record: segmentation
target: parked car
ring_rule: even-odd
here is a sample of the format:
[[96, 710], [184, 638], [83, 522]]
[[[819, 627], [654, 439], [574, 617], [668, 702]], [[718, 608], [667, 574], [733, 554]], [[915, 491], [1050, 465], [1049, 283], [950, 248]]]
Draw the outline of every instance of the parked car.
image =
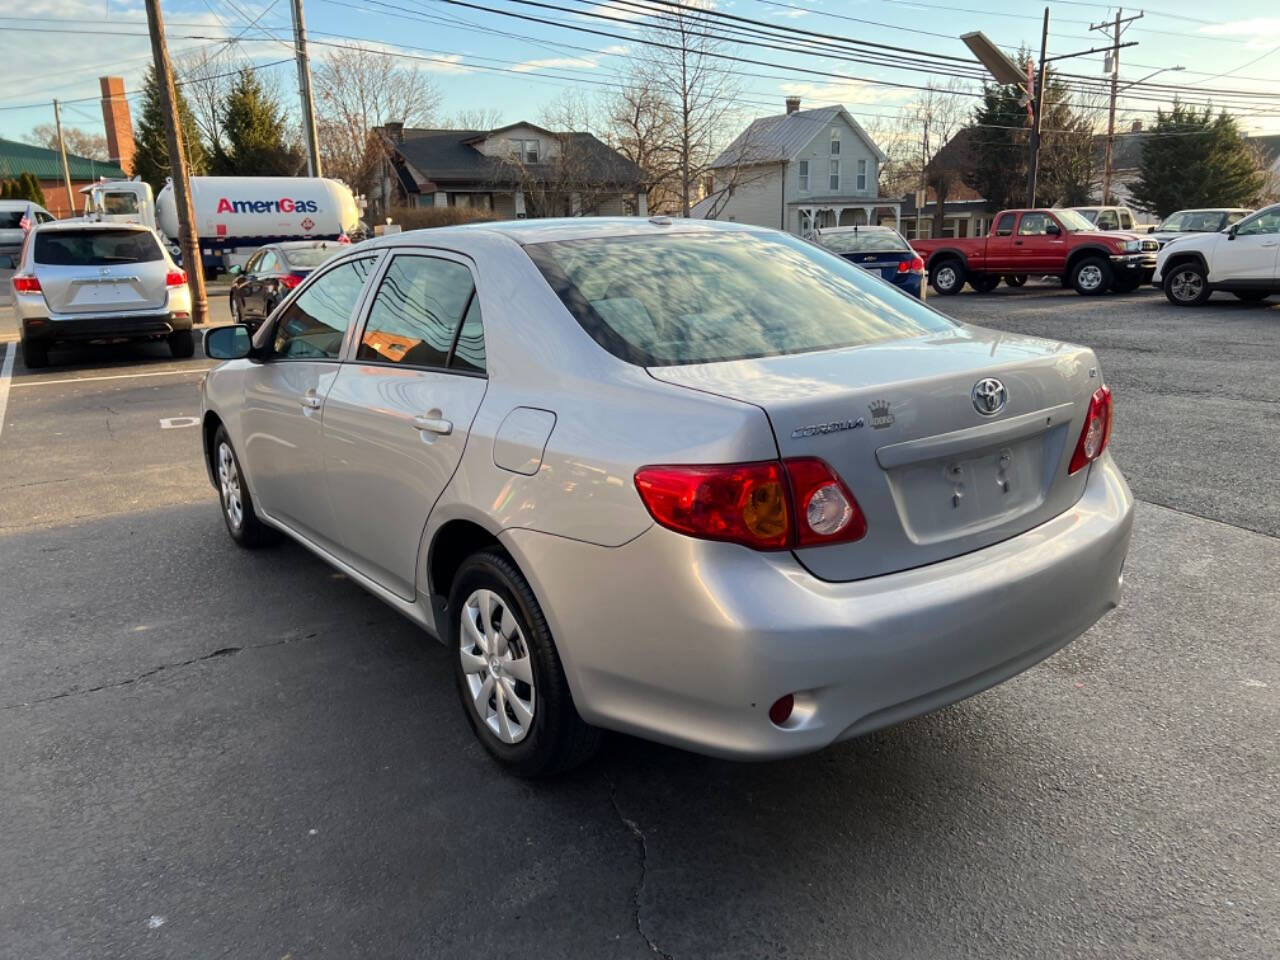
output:
[[183, 358], [194, 355], [190, 293], [185, 272], [176, 267], [160, 243], [155, 231], [143, 225], [76, 220], [47, 222], [34, 227], [18, 261], [17, 271], [11, 279], [24, 359], [27, 367], [46, 367], [50, 348], [57, 343], [69, 341], [166, 340], [173, 356]]
[[333, 241], [293, 241], [266, 246], [253, 253], [243, 268], [233, 266], [230, 271], [233, 276], [229, 297], [231, 316], [235, 322], [244, 323], [253, 330], [272, 312], [281, 300], [313, 270], [347, 246]]
[[10, 256], [16, 261], [29, 229], [39, 224], [54, 221], [53, 215], [43, 207], [29, 200], [3, 199], [0, 203], [0, 255]]
[[1137, 219], [1129, 207], [1121, 206], [1079, 206], [1068, 208], [1078, 213], [1091, 223], [1097, 230], [1106, 231], [1113, 231], [1120, 230], [1132, 232], [1141, 229], [1137, 223]]
[[852, 226], [822, 229], [815, 237], [817, 243], [863, 269], [891, 283], [913, 296], [924, 300], [926, 289], [924, 278], [924, 262], [907, 241], [894, 229], [882, 226]]
[[1247, 302], [1258, 302], [1280, 291], [1280, 203], [1263, 209], [1235, 223], [1225, 231], [1187, 234], [1170, 241], [1160, 250], [1153, 282], [1162, 288], [1170, 302], [1179, 306], [1201, 305], [1217, 290], [1226, 291]]
[[720, 756], [761, 759], [804, 753], [952, 703], [1013, 676], [1070, 642], [1117, 603], [1132, 521], [1133, 498], [1107, 450], [1113, 403], [1092, 350], [958, 324], [804, 239], [747, 225], [659, 217], [516, 221], [410, 232], [373, 239], [330, 260], [301, 284], [252, 338], [242, 324], [209, 331], [205, 353], [224, 361], [202, 383], [204, 458], [231, 538], [244, 547], [261, 546], [282, 530], [448, 645], [464, 713], [489, 753], [527, 776], [569, 767], [591, 754], [605, 727]]
[[1178, 211], [1168, 217], [1150, 231], [1162, 246], [1175, 238], [1190, 234], [1222, 231], [1254, 212], [1250, 208], [1217, 208], [1215, 209], [1193, 209]]
[[1013, 277], [1017, 286], [1029, 275], [1055, 275], [1082, 295], [1098, 295], [1107, 291], [1130, 292], [1151, 278], [1159, 245], [1154, 239], [1122, 232], [1101, 231], [1075, 211], [1066, 209], [1004, 210], [994, 218], [989, 235], [980, 238], [932, 238], [913, 241], [913, 246], [924, 257], [933, 288], [943, 296], [959, 293], [966, 281], [978, 292], [992, 291], [1003, 277]]

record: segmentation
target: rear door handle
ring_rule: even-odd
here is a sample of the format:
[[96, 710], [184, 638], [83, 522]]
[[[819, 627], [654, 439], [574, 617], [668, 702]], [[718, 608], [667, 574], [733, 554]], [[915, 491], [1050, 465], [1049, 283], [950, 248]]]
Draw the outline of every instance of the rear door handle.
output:
[[317, 410], [322, 406], [322, 399], [316, 393], [314, 389], [310, 389], [300, 398], [301, 405], [305, 408]]
[[450, 435], [453, 428], [451, 421], [438, 417], [419, 415], [413, 417], [411, 423], [416, 430], [442, 435]]
[[1017, 240], [1013, 242], [1016, 245], [1023, 245], [1023, 241], [1019, 240]]

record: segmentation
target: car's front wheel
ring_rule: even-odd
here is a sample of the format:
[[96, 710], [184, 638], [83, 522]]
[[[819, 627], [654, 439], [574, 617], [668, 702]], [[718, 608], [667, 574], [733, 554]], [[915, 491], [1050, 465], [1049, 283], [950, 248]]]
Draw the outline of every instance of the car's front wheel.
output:
[[936, 265], [931, 272], [930, 281], [936, 292], [945, 296], [953, 295], [959, 293], [965, 283], [966, 275], [964, 265], [957, 259], [947, 259]]
[[1071, 272], [1071, 284], [1078, 294], [1088, 296], [1102, 294], [1110, 288], [1112, 281], [1112, 271], [1109, 263], [1101, 257], [1087, 257], [1076, 263]]
[[215, 434], [213, 444], [213, 462], [224, 522], [233, 540], [241, 546], [252, 549], [278, 542], [280, 535], [276, 530], [263, 523], [257, 515], [252, 497], [243, 477], [243, 472], [225, 427], [220, 425]]
[[1186, 262], [1174, 266], [1164, 277], [1163, 286], [1167, 299], [1176, 306], [1192, 306], [1202, 304], [1208, 300], [1212, 293], [1204, 269], [1196, 262]]
[[513, 773], [533, 778], [567, 770], [588, 760], [598, 748], [603, 732], [585, 723], [578, 714], [547, 622], [525, 578], [502, 550], [492, 549], [475, 553], [463, 563], [454, 579], [447, 608], [458, 692], [471, 727], [491, 755]]

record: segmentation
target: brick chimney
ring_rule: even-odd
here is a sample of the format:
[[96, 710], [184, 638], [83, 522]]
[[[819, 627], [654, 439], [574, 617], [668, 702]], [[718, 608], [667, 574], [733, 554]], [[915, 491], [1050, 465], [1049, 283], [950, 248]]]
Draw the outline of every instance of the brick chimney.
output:
[[389, 122], [384, 125], [385, 134], [392, 143], [399, 144], [404, 142], [404, 122]]
[[789, 114], [799, 111], [801, 100], [799, 96], [790, 96], [785, 99], [786, 113]]
[[1131, 133], [1140, 133], [1143, 129], [1143, 121], [1140, 119], [1136, 119], [1132, 121], [1131, 128]]
[[113, 162], [118, 163], [127, 174], [132, 174], [135, 148], [129, 105], [126, 98], [124, 82], [122, 77], [100, 77], [100, 87], [102, 95], [102, 107], [109, 158]]

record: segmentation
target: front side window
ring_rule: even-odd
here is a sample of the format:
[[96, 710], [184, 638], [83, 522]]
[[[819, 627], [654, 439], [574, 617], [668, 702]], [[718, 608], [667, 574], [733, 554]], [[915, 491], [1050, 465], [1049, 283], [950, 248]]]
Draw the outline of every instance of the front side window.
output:
[[460, 328], [465, 328], [464, 320], [472, 318], [472, 330], [461, 330], [468, 338], [468, 362], [455, 364], [462, 369], [478, 369], [484, 369], [484, 351], [478, 304], [473, 312], [468, 309], [474, 301], [474, 285], [470, 270], [461, 263], [433, 257], [402, 255], [392, 261], [378, 289], [356, 355], [356, 361], [442, 369], [449, 367], [455, 344], [460, 345]]
[[1236, 236], [1247, 236], [1280, 233], [1280, 206], [1259, 213], [1248, 219], [1242, 220], [1236, 230]]
[[1004, 213], [998, 220], [995, 227], [994, 234], [999, 237], [1011, 236], [1013, 232], [1015, 218], [1015, 214], [1011, 213]]
[[829, 181], [829, 189], [833, 191], [838, 191], [840, 183], [840, 161], [836, 159], [830, 160]]
[[139, 213], [137, 198], [133, 193], [123, 192], [109, 192], [102, 195], [103, 212], [107, 215], [127, 215]]
[[261, 251], [251, 256], [243, 268], [242, 273], [246, 275], [251, 275], [257, 273], [260, 265], [265, 255], [265, 251]]
[[1233, 225], [1243, 219], [1248, 213], [1244, 211], [1233, 211], [1228, 213], [1221, 225], [1215, 229], [1224, 229], [1225, 227]]
[[864, 191], [867, 187], [867, 162], [864, 158], [857, 161], [857, 172], [856, 183], [858, 191]]
[[809, 190], [809, 160], [799, 160], [798, 165], [799, 187], [800, 191], [805, 192]]
[[377, 260], [374, 255], [344, 262], [318, 277], [289, 304], [275, 325], [270, 355], [274, 359], [307, 359], [336, 360], [340, 356], [344, 336], [351, 323], [352, 315], [364, 285]]
[[704, 363], [830, 349], [955, 330], [951, 320], [911, 299], [900, 296], [853, 263], [790, 234], [704, 233], [587, 238], [528, 245], [525, 250], [569, 311], [596, 342], [624, 361], [646, 366]]
[[104, 266], [157, 261], [164, 257], [161, 249], [152, 232], [140, 230], [85, 229], [75, 230], [42, 231], [36, 234], [34, 250], [35, 263], [62, 266]]
[[289, 266], [294, 269], [312, 269], [319, 266], [342, 249], [339, 245], [326, 246], [305, 247], [282, 250], [283, 255]]
[[1022, 214], [1018, 229], [1019, 236], [1042, 236], [1048, 233], [1048, 227], [1051, 220], [1047, 214], [1036, 212]]
[[260, 274], [272, 274], [280, 271], [280, 267], [278, 258], [274, 252], [268, 250], [263, 252], [261, 260], [257, 267], [256, 272]]

